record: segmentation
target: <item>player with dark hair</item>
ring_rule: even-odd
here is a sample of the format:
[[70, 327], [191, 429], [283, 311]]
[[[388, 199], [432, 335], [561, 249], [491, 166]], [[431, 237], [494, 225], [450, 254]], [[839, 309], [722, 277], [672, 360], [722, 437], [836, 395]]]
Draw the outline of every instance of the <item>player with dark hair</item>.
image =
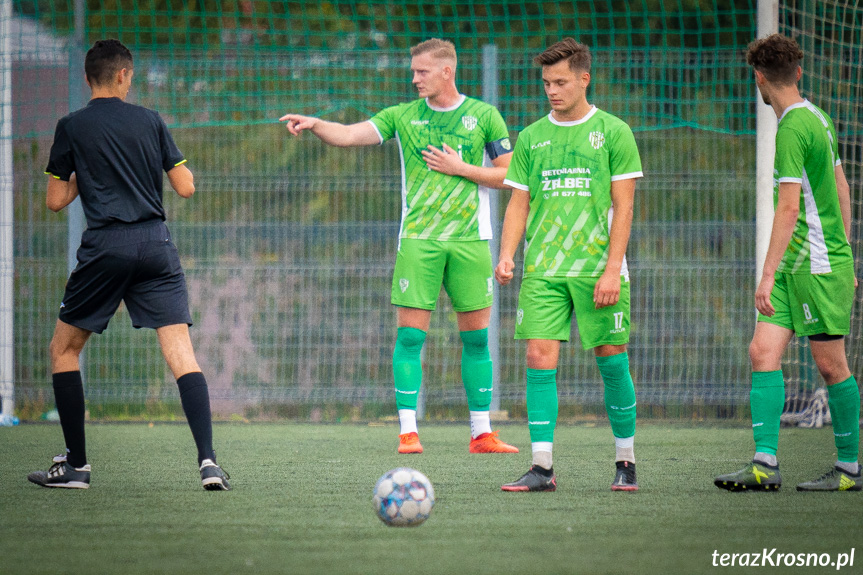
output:
[[502, 486], [503, 491], [554, 491], [557, 486], [551, 458], [558, 411], [556, 376], [561, 341], [569, 341], [573, 312], [576, 316], [583, 349], [593, 349], [604, 386], [605, 403], [616, 445], [616, 474], [610, 489], [617, 491], [637, 491], [634, 451], [636, 401], [627, 352], [630, 323], [630, 286], [625, 254], [630, 234], [636, 179], [643, 176], [639, 153], [630, 127], [620, 119], [587, 103], [586, 91], [591, 81], [589, 48], [569, 37], [549, 47], [533, 61], [542, 68], [543, 84], [552, 109], [548, 115], [520, 132], [505, 182], [513, 188], [504, 221], [496, 279], [504, 286], [513, 279], [514, 255], [525, 232], [524, 274], [519, 296], [515, 338], [527, 340], [526, 404], [533, 456], [531, 469], [516, 481]]
[[[492, 233], [487, 191], [479, 187], [501, 188], [511, 154], [507, 128], [499, 112], [492, 106], [459, 93], [454, 82], [457, 60], [455, 47], [450, 41], [431, 39], [411, 47], [411, 68], [420, 99], [381, 110], [368, 121], [347, 125], [289, 113], [280, 119], [295, 136], [307, 130], [329, 145], [342, 147], [377, 145], [396, 137], [401, 148], [402, 170], [402, 217], [397, 255], [391, 289], [391, 302], [398, 308], [398, 328], [393, 360], [396, 401], [400, 422], [399, 453], [422, 453], [416, 422], [417, 398], [422, 382], [421, 352], [442, 284], [452, 300], [462, 341], [461, 371], [470, 413], [471, 432], [470, 453], [518, 452], [517, 448], [501, 441], [491, 429], [489, 412], [492, 396], [492, 366], [488, 345], [488, 330], [493, 289], [491, 256], [487, 245]], [[490, 160], [491, 166], [483, 167], [484, 156]]]
[[751, 410], [755, 448], [754, 461], [738, 472], [717, 476], [715, 486], [732, 491], [749, 490], [767, 491], [779, 489], [782, 483], [777, 458], [780, 418], [785, 402], [785, 388], [781, 366], [782, 356], [793, 336], [808, 337], [813, 358], [826, 384], [838, 459], [832, 470], [817, 479], [796, 485], [800, 491], [863, 491], [863, 479], [858, 461], [859, 443], [860, 391], [847, 363], [844, 336], [850, 333], [850, 319], [856, 285], [853, 256], [849, 240], [851, 224], [850, 189], [841, 165], [835, 128], [828, 114], [801, 96], [797, 85], [801, 77], [803, 53], [793, 39], [777, 34], [750, 43], [746, 62], [754, 68], [755, 81], [764, 103], [772, 107], [778, 119], [774, 165], [774, 219], [761, 279], [755, 293], [755, 306], [759, 313], [749, 352], [752, 367]]
[[218, 466], [212, 444], [212, 423], [207, 383], [196, 361], [188, 327], [191, 323], [185, 279], [176, 248], [165, 223], [166, 216], [162, 200], [163, 170], [174, 190], [183, 198], [191, 197], [195, 190], [193, 176], [161, 117], [152, 110], [126, 103], [134, 71], [131, 53], [119, 40], [98, 40], [85, 56], [85, 75], [93, 96], [87, 106], [62, 118], [58, 123], [47, 169], [47, 206], [56, 213], [80, 196], [87, 223], [77, 255], [78, 263], [68, 280], [50, 348], [55, 398], [67, 451], [56, 457], [50, 469], [29, 474], [28, 480], [44, 487], [89, 488], [91, 471], [85, 444], [85, 401], [78, 357], [91, 334], [104, 331], [122, 299], [136, 328], [155, 328], [164, 358], [177, 380], [181, 402], [197, 446], [199, 471], [206, 490], [230, 490], [227, 474]]

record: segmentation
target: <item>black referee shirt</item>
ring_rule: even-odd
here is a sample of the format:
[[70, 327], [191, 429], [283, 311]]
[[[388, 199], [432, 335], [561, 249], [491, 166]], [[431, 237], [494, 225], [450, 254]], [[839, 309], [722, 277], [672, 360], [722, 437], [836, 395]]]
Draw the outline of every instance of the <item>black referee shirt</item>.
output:
[[165, 219], [162, 197], [163, 171], [168, 171], [185, 161], [159, 114], [146, 108], [127, 103], [118, 98], [98, 98], [90, 101], [87, 106], [60, 119], [57, 125], [46, 172], [66, 182], [75, 171], [83, 210], [86, 216], [88, 229], [96, 229], [115, 224], [130, 224]]

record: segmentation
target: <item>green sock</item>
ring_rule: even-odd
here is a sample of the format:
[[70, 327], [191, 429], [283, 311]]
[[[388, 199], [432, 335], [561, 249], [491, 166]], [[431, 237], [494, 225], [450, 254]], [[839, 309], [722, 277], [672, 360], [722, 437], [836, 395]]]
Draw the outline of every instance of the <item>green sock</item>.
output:
[[492, 398], [492, 365], [488, 345], [488, 328], [472, 331], [461, 331], [460, 336], [463, 343], [461, 362], [461, 373], [470, 411], [489, 411]]
[[543, 370], [527, 368], [526, 400], [529, 430], [531, 442], [553, 442], [554, 432], [558, 415], [558, 398], [556, 386], [556, 370]]
[[832, 419], [834, 438], [839, 462], [856, 462], [858, 458], [859, 446], [860, 392], [855, 378], [853, 376], [843, 382], [827, 387], [828, 393], [828, 403]]
[[604, 384], [604, 400], [613, 434], [616, 438], [627, 438], [635, 436], [636, 420], [636, 399], [634, 386], [629, 369], [628, 353], [624, 352], [616, 355], [595, 358]]
[[398, 409], [417, 409], [417, 398], [422, 382], [422, 366], [420, 356], [427, 332], [415, 328], [405, 327], [399, 327], [397, 331], [397, 338], [393, 356], [393, 372], [396, 395], [396, 404]]
[[756, 452], [766, 453], [776, 455], [778, 447], [778, 439], [780, 424], [780, 417], [784, 407], [785, 397], [785, 389], [782, 370], [765, 372], [752, 372], [752, 386], [750, 394], [750, 400], [754, 440], [755, 440]]

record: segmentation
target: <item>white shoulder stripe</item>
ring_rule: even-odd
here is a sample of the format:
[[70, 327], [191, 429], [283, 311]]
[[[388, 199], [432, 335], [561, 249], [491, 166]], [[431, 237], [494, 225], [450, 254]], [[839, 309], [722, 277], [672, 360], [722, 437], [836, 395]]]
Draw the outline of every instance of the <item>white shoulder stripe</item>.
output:
[[779, 124], [789, 112], [793, 110], [798, 108], [805, 107], [808, 101], [804, 99], [804, 101], [793, 104], [786, 108], [783, 112], [778, 121]]
[[508, 179], [506, 179], [502, 182], [506, 185], [513, 188], [525, 191], [529, 191], [529, 187], [527, 185], [518, 183]]
[[828, 127], [828, 122], [822, 114], [812, 103], [807, 100], [805, 100], [804, 104], [807, 109], [817, 117], [825, 128]]
[[371, 120], [367, 120], [367, 122], [371, 124], [375, 131], [380, 141], [379, 143], [381, 144], [385, 143], [382, 135], [380, 131], [376, 125]]
[[616, 181], [622, 180], [639, 178], [643, 177], [643, 171], [637, 171], [639, 172], [634, 172], [623, 174], [612, 176], [610, 180], [613, 182]]

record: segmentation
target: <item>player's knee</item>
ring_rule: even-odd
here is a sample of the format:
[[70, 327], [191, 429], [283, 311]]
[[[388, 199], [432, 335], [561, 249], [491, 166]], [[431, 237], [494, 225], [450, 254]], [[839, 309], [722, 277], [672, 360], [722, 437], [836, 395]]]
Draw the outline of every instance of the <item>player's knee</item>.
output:
[[816, 362], [819, 372], [825, 381], [827, 385], [832, 385], [847, 380], [851, 375], [846, 362], [833, 360], [820, 360]]
[[63, 357], [68, 351], [68, 347], [67, 342], [62, 341], [55, 335], [52, 339], [50, 343], [49, 348], [50, 355], [52, 360], [56, 360]]
[[424, 344], [426, 337], [426, 332], [415, 328], [400, 327], [398, 330], [394, 355], [407, 354], [419, 354]]
[[556, 369], [556, 358], [554, 353], [540, 346], [529, 346], [527, 352], [527, 366], [532, 369]]
[[758, 339], [753, 339], [749, 347], [749, 356], [753, 371], [773, 371], [780, 369], [781, 355], [781, 350], [778, 352], [771, 346]]
[[488, 338], [488, 333], [487, 329], [472, 331], [463, 331], [459, 333], [463, 344], [463, 353], [473, 357], [486, 358], [489, 356]]
[[605, 344], [603, 345], [597, 346], [594, 350], [596, 357], [608, 357], [621, 354], [627, 352], [627, 344], [612, 345], [614, 344]]
[[56, 335], [52, 339], [49, 346], [49, 352], [52, 366], [56, 366], [66, 360], [75, 359], [79, 356], [81, 349], [75, 346], [71, 341], [58, 338]]
[[750, 342], [749, 349], [749, 355], [750, 363], [754, 366], [761, 356], [761, 348], [759, 344], [754, 340]]
[[828, 336], [820, 334], [816, 336], [810, 336], [810, 348], [813, 358], [820, 373], [829, 386], [846, 380], [851, 376], [846, 355], [844, 342], [842, 336]]

